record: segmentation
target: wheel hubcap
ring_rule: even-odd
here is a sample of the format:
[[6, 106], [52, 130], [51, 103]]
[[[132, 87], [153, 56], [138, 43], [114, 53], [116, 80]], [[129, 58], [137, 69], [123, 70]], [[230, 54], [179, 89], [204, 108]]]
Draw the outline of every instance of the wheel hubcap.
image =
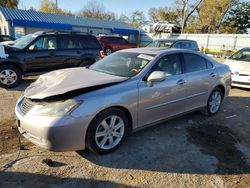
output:
[[17, 78], [17, 74], [15, 73], [16, 72], [10, 69], [4, 69], [6, 70], [2, 70], [0, 73], [0, 79], [1, 83], [5, 84], [6, 85], [10, 85], [16, 82]]
[[110, 55], [112, 52], [110, 49], [106, 49], [106, 55]]
[[102, 149], [111, 149], [115, 147], [116, 145], [120, 143], [124, 134], [124, 122], [119, 116], [113, 115], [104, 119], [98, 126], [96, 130], [95, 139], [97, 145]]
[[219, 110], [221, 102], [221, 96], [220, 92], [216, 91], [211, 95], [211, 97], [209, 103], [209, 109], [211, 113], [215, 113]]

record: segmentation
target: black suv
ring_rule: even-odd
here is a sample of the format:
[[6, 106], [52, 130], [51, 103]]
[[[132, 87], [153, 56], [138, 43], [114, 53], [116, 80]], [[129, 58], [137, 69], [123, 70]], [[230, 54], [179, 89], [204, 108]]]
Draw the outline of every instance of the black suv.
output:
[[46, 72], [58, 69], [81, 66], [86, 66], [90, 65], [99, 60], [102, 53], [101, 51], [101, 47], [96, 37], [87, 33], [65, 32], [54, 32], [37, 32], [33, 34], [29, 34], [17, 40], [13, 46], [4, 46], [5, 54], [1, 54], [0, 63], [0, 86], [7, 88], [14, 87], [18, 85], [22, 79], [22, 76], [28, 76], [39, 75]]

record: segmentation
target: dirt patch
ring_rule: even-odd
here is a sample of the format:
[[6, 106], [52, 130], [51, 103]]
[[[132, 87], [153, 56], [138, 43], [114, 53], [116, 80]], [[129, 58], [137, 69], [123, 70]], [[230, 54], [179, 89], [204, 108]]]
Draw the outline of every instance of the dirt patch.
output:
[[[15, 152], [19, 150], [19, 143], [18, 139], [19, 135], [18, 129], [16, 127], [16, 122], [14, 118], [12, 118], [12, 119], [4, 121], [5, 122], [0, 123], [1, 128], [0, 131], [0, 155], [5, 154], [11, 153]], [[24, 149], [28, 149], [30, 147], [34, 145], [27, 140], [22, 137], [21, 138], [21, 143], [26, 145]]]
[[250, 165], [247, 164], [244, 154], [237, 149], [236, 144], [240, 141], [235, 134], [234, 136], [233, 132], [227, 127], [218, 125], [209, 124], [205, 125], [201, 125], [187, 128], [189, 135], [189, 141], [197, 145], [201, 148], [202, 153], [214, 156], [218, 159], [218, 161], [216, 173], [230, 174], [249, 173], [250, 171]]

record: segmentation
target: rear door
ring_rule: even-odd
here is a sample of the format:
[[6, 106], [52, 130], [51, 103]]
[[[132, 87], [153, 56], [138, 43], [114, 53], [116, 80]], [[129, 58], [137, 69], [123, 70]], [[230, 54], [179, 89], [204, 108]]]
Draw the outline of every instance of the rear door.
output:
[[187, 97], [186, 102], [186, 107], [187, 111], [189, 111], [206, 105], [209, 94], [210, 89], [217, 78], [217, 75], [214, 68], [212, 64], [206, 60], [206, 59], [199, 55], [191, 53], [183, 53], [184, 67], [184, 69], [186, 77]]
[[80, 41], [78, 37], [75, 35], [69, 34], [71, 35], [67, 34], [65, 35], [61, 35], [59, 36], [60, 42], [60, 50], [58, 53], [58, 54], [63, 62], [63, 65], [61, 65], [65, 68], [70, 67], [77, 66], [80, 64], [81, 60], [81, 54], [82, 50], [80, 45]]
[[179, 55], [175, 54], [167, 55], [161, 58], [150, 71], [148, 75], [154, 71], [161, 71], [165, 72], [166, 78], [164, 81], [154, 82], [152, 87], [148, 86], [146, 81], [139, 82], [139, 108], [138, 113], [139, 121], [139, 125], [144, 125], [156, 122], [175, 115], [181, 113], [185, 111], [185, 101], [186, 93], [185, 76], [182, 71], [182, 64]]

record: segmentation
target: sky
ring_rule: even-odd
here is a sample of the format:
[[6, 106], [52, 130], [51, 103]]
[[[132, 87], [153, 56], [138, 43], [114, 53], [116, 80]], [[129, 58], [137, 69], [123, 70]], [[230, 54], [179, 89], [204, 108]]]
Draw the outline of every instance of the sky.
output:
[[[96, 1], [103, 4], [105, 8], [106, 11], [110, 11], [115, 12], [118, 16], [122, 13], [127, 15], [133, 11], [136, 10], [144, 11], [143, 12], [147, 19], [148, 19], [148, 11], [149, 9], [154, 7], [156, 8], [164, 6], [173, 6], [174, 0], [94, 0]], [[69, 10], [74, 13], [74, 12], [78, 12], [86, 5], [89, 0], [57, 0], [58, 2], [58, 7], [62, 9]], [[19, 8], [24, 9], [29, 9], [32, 5], [37, 11], [38, 9], [41, 1], [39, 0], [20, 0], [19, 3]], [[56, 2], [56, 0], [53, 1]]]

